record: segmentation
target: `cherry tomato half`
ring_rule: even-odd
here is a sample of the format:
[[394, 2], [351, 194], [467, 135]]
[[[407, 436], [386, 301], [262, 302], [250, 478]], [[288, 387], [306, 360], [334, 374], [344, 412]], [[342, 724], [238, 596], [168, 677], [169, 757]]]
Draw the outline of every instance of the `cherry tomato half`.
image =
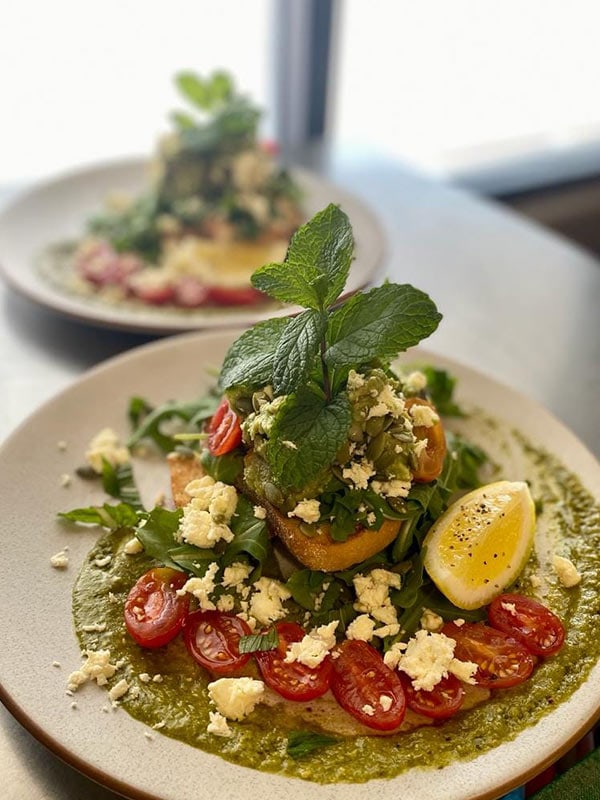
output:
[[140, 577], [129, 593], [124, 606], [124, 615], [126, 627], [129, 633], [138, 644], [147, 648], [161, 647], [175, 637], [183, 627], [189, 604], [189, 596], [178, 596], [177, 591], [187, 582], [187, 575], [172, 568], [152, 568]]
[[522, 595], [506, 593], [493, 600], [488, 610], [489, 621], [492, 626], [512, 636], [524, 645], [536, 656], [548, 656], [557, 652], [562, 646], [565, 636], [564, 626], [559, 618], [543, 605], [534, 599]]
[[456, 641], [454, 654], [457, 660], [475, 662], [479, 666], [474, 676], [477, 684], [492, 689], [507, 688], [521, 683], [527, 679], [532, 673], [536, 660], [529, 650], [514, 638], [503, 632], [482, 623], [464, 623], [461, 627], [452, 622], [443, 626], [442, 633]]
[[336, 648], [337, 657], [333, 657], [333, 670], [331, 678], [331, 689], [338, 703], [350, 714], [366, 726], [379, 730], [393, 730], [401, 724], [405, 716], [406, 702], [401, 680], [399, 674], [386, 666], [380, 653], [366, 642], [359, 640], [344, 640]]
[[277, 648], [267, 651], [258, 651], [254, 654], [264, 681], [271, 688], [286, 699], [296, 701], [307, 701], [323, 695], [329, 688], [332, 666], [332, 660], [330, 656], [326, 656], [319, 666], [313, 668], [296, 661], [286, 663], [284, 659], [290, 643], [302, 641], [306, 633], [299, 624], [292, 622], [281, 622], [276, 624], [279, 641]]
[[200, 665], [215, 675], [226, 676], [236, 675], [250, 660], [250, 654], [239, 654], [239, 641], [242, 636], [251, 634], [251, 629], [245, 621], [233, 614], [211, 610], [199, 610], [189, 615], [186, 620], [184, 630], [184, 639], [189, 652]]
[[464, 698], [464, 690], [460, 681], [451, 672], [429, 691], [415, 689], [409, 676], [404, 673], [400, 673], [403, 687], [405, 692], [407, 706], [414, 712], [433, 719], [447, 719], [457, 712], [462, 705]]
[[210, 421], [208, 428], [208, 447], [211, 454], [215, 456], [220, 456], [226, 454], [240, 445], [242, 440], [242, 433], [238, 417], [230, 406], [227, 399], [223, 398], [219, 406]]
[[[428, 483], [438, 478], [442, 471], [446, 452], [446, 442], [444, 430], [441, 420], [429, 427], [421, 426], [413, 426], [413, 433], [419, 441], [427, 440], [427, 445], [420, 455], [413, 476], [414, 481], [420, 483]], [[434, 406], [426, 400], [418, 397], [411, 397], [406, 399], [406, 406], [409, 410], [413, 405], [424, 405], [435, 410]]]

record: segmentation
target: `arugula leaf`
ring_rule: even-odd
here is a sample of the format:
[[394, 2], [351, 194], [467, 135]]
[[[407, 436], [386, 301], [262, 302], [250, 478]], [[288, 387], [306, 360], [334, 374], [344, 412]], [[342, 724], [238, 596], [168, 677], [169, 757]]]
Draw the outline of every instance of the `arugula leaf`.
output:
[[437, 369], [431, 366], [425, 366], [422, 370], [427, 379], [427, 390], [438, 412], [443, 416], [464, 416], [463, 412], [453, 399], [453, 394], [456, 382], [456, 379], [445, 370], [441, 369]]
[[214, 456], [207, 449], [203, 449], [200, 456], [200, 459], [205, 472], [216, 481], [220, 481], [234, 486], [241, 476], [244, 466], [244, 461], [242, 453], [238, 451], [234, 451], [220, 456]]
[[368, 362], [376, 358], [391, 359], [400, 352], [414, 345], [435, 331], [441, 319], [433, 301], [423, 292], [407, 284], [384, 284], [365, 293], [356, 294], [331, 315], [328, 333], [328, 347], [324, 355], [325, 362], [332, 368]]
[[261, 387], [271, 383], [276, 351], [282, 336], [286, 328], [291, 322], [291, 318], [277, 318], [258, 323], [244, 333], [235, 341], [226, 354], [221, 370], [219, 381], [220, 389], [225, 390], [234, 386]]
[[305, 388], [284, 401], [273, 422], [270, 438], [265, 445], [266, 458], [279, 486], [299, 489], [332, 462], [339, 448], [345, 439], [351, 422], [351, 414], [348, 397], [345, 393], [338, 395], [329, 403]]
[[319, 350], [321, 340], [324, 334], [327, 322], [327, 318], [319, 311], [308, 309], [292, 319], [283, 332], [278, 344], [274, 359], [273, 376], [273, 387], [277, 395], [291, 393], [305, 382]]
[[179, 509], [172, 511], [156, 506], [148, 515], [144, 525], [137, 528], [136, 535], [143, 545], [147, 555], [156, 559], [166, 566], [176, 569], [179, 567], [170, 556], [170, 551], [178, 546], [174, 538], [183, 512]]
[[67, 512], [60, 512], [58, 516], [67, 520], [84, 524], [101, 526], [110, 530], [115, 530], [126, 527], [133, 527], [137, 525], [139, 521], [139, 515], [133, 507], [125, 503], [121, 503], [113, 505], [107, 503], [100, 506], [93, 506], [82, 508], [73, 509]]
[[240, 654], [247, 653], [262, 652], [275, 649], [280, 644], [276, 628], [272, 628], [264, 633], [245, 635], [240, 638], [238, 648]]
[[265, 521], [254, 516], [254, 507], [244, 495], [239, 495], [235, 514], [229, 526], [234, 534], [234, 539], [228, 544], [221, 563], [229, 564], [237, 560], [240, 554], [247, 554], [257, 561], [260, 566], [265, 562], [269, 554], [269, 541], [267, 525]]
[[[177, 446], [178, 442], [173, 436], [163, 432], [161, 427], [167, 422], [178, 419], [195, 427], [204, 420], [212, 416], [218, 405], [220, 398], [212, 395], [207, 395], [195, 401], [179, 403], [175, 402], [167, 403], [152, 410], [143, 418], [140, 411], [142, 407], [140, 398], [133, 398], [130, 402], [130, 418], [138, 420], [138, 426], [131, 435], [127, 443], [128, 448], [132, 448], [144, 439], [151, 439], [164, 452], [170, 452]], [[150, 407], [146, 403], [146, 409]]]
[[291, 731], [288, 735], [288, 740], [286, 752], [292, 758], [296, 760], [306, 757], [315, 751], [338, 743], [340, 740], [328, 735], [304, 731]]
[[138, 489], [135, 483], [132, 468], [130, 463], [114, 466], [104, 458], [102, 460], [102, 479], [104, 491], [111, 496], [116, 498], [136, 509], [142, 509], [143, 507]]
[[251, 278], [253, 286], [279, 301], [293, 303], [315, 310], [322, 310], [333, 304], [341, 292], [346, 282], [352, 258], [354, 245], [351, 227], [347, 215], [336, 205], [330, 204], [297, 230], [292, 238], [283, 264], [268, 264], [256, 271]]

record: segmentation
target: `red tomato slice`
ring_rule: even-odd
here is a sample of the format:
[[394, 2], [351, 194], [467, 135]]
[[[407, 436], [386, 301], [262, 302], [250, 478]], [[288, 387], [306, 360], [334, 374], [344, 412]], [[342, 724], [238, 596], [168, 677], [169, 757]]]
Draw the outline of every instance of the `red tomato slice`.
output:
[[[446, 442], [443, 424], [439, 421], [430, 427], [418, 426], [413, 427], [413, 433], [419, 441], [427, 440], [427, 445], [419, 457], [417, 465], [413, 473], [414, 482], [427, 483], [438, 478], [442, 471], [446, 452]], [[406, 405], [408, 409], [414, 405], [425, 405], [435, 410], [433, 405], [426, 400], [418, 397], [411, 397], [406, 399]]]
[[460, 681], [452, 673], [443, 679], [430, 691], [414, 689], [411, 678], [404, 673], [400, 673], [402, 682], [406, 697], [406, 705], [414, 712], [433, 719], [447, 719], [457, 712], [462, 705], [464, 698], [464, 690]]
[[452, 622], [444, 626], [442, 633], [456, 641], [454, 654], [457, 660], [475, 662], [479, 666], [474, 676], [476, 684], [493, 689], [507, 688], [521, 683], [527, 679], [532, 673], [536, 660], [529, 650], [514, 638], [483, 623], [464, 623], [461, 627]]
[[492, 626], [512, 636], [526, 646], [536, 656], [549, 656], [559, 651], [565, 639], [565, 629], [560, 619], [542, 604], [531, 598], [522, 595], [506, 593], [493, 600], [488, 610], [489, 621]]
[[126, 628], [134, 640], [143, 647], [150, 648], [161, 647], [175, 637], [183, 627], [189, 604], [189, 596], [178, 596], [177, 592], [187, 581], [187, 574], [168, 568], [154, 568], [142, 575], [130, 591], [125, 603], [124, 612]]
[[208, 447], [211, 454], [215, 456], [220, 456], [226, 454], [240, 445], [242, 440], [242, 433], [238, 417], [230, 406], [227, 399], [223, 398], [219, 406], [210, 421], [208, 429]]
[[196, 661], [211, 673], [222, 676], [230, 676], [236, 674], [246, 665], [250, 658], [250, 654], [239, 654], [239, 641], [242, 636], [251, 634], [251, 629], [245, 621], [233, 614], [211, 610], [199, 610], [189, 615], [186, 620], [184, 630], [184, 637], [187, 648]]
[[377, 730], [393, 730], [401, 724], [405, 715], [406, 701], [401, 679], [398, 673], [388, 668], [379, 652], [366, 642], [358, 640], [345, 640], [336, 647], [337, 657], [333, 657], [333, 670], [331, 678], [331, 689], [338, 703], [350, 714], [363, 724]]
[[318, 667], [313, 668], [296, 661], [288, 663], [284, 661], [287, 649], [291, 643], [300, 641], [305, 637], [305, 632], [299, 624], [292, 622], [281, 622], [276, 624], [279, 641], [277, 648], [267, 651], [258, 651], [254, 654], [264, 681], [271, 688], [286, 699], [296, 701], [308, 701], [325, 694], [329, 688], [332, 666], [332, 660], [328, 655]]
[[265, 295], [252, 287], [253, 286], [243, 287], [206, 286], [206, 303], [222, 306], [237, 306], [252, 305], [266, 301]]

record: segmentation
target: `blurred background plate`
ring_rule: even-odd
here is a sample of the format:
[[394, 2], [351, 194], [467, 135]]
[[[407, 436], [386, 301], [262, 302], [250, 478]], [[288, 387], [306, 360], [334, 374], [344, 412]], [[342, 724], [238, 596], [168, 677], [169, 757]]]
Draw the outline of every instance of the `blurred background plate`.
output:
[[[128, 305], [110, 305], [93, 296], [78, 296], [51, 283], [39, 270], [39, 256], [49, 244], [81, 238], [86, 220], [100, 209], [107, 195], [117, 190], [137, 195], [143, 188], [146, 180], [145, 170], [147, 161], [141, 158], [129, 158], [120, 161], [108, 162], [70, 172], [37, 184], [17, 197], [0, 215], [0, 273], [12, 288], [35, 302], [73, 319], [99, 326], [145, 333], [165, 334], [196, 329], [250, 324], [258, 320], [294, 313], [295, 307], [275, 308], [271, 305], [264, 306], [181, 309]], [[356, 242], [355, 257], [346, 287], [346, 293], [355, 292], [371, 281], [384, 253], [384, 238], [380, 225], [371, 211], [353, 195], [306, 170], [292, 169], [291, 173], [304, 193], [304, 211], [308, 219], [331, 202], [339, 204], [350, 218]]]

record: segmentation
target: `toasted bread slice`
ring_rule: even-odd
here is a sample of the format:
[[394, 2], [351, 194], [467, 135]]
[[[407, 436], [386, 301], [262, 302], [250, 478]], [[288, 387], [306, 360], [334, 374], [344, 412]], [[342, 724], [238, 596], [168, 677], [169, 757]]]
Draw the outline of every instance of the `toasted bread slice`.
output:
[[[364, 560], [389, 545], [397, 536], [402, 522], [395, 520], [386, 520], [378, 530], [363, 530], [353, 534], [344, 542], [333, 541], [329, 533], [330, 527], [326, 523], [318, 526], [315, 535], [307, 536], [301, 529], [301, 521], [295, 518], [289, 518], [261, 498], [251, 498], [265, 507], [271, 529], [282, 541], [294, 557], [302, 564], [311, 569], [326, 571], [336, 571], [345, 569]], [[171, 475], [171, 487], [174, 503], [179, 507], [186, 505], [191, 499], [184, 490], [188, 483], [204, 474], [202, 466], [196, 457], [173, 453], [167, 456]]]

